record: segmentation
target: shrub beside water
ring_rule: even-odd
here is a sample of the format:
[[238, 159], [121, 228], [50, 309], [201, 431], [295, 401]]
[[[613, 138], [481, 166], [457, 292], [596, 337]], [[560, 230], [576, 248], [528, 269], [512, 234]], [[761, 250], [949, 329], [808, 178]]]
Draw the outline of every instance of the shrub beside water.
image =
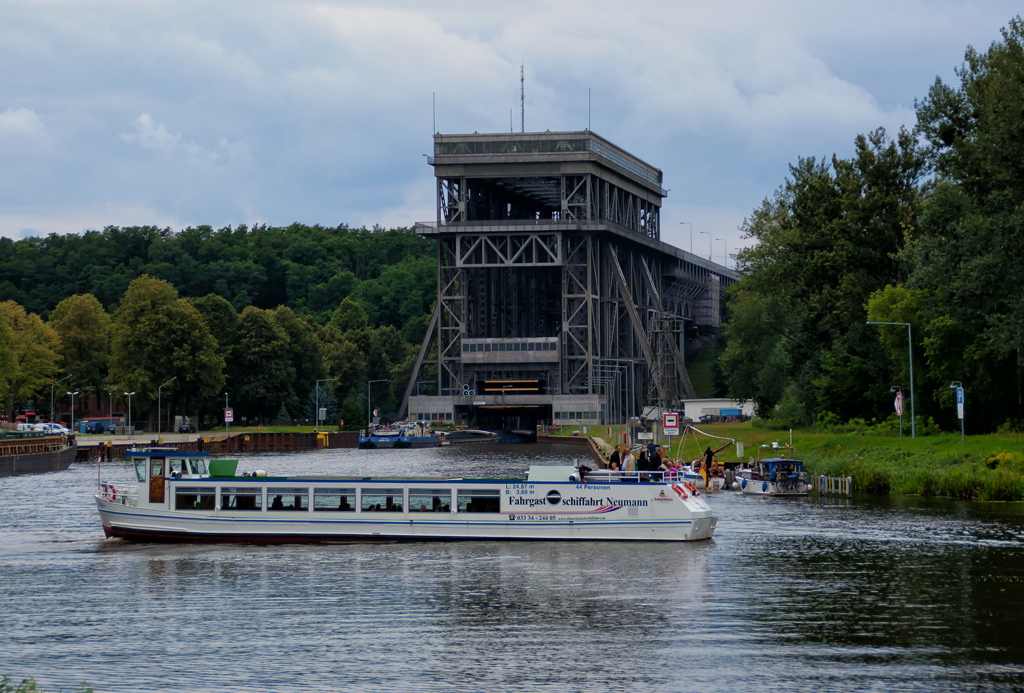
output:
[[883, 447], [843, 450], [838, 445], [829, 451], [825, 445], [821, 452], [811, 452], [801, 456], [808, 472], [814, 475], [852, 477], [855, 491], [882, 494], [891, 492], [925, 496], [938, 496], [969, 500], [994, 501], [1024, 501], [1024, 455], [1008, 452], [987, 456], [962, 451], [938, 453], [926, 448], [918, 453]]

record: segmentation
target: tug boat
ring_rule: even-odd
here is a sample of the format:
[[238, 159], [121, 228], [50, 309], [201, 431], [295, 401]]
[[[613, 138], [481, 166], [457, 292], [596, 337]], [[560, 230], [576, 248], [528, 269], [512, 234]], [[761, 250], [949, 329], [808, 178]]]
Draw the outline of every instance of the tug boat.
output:
[[364, 449], [391, 448], [398, 446], [401, 436], [400, 431], [387, 428], [375, 428], [368, 432], [364, 431], [360, 432], [358, 439], [358, 447]]
[[302, 476], [274, 477], [261, 470], [237, 475], [237, 460], [210, 460], [207, 453], [183, 452], [168, 448], [152, 448], [126, 453], [134, 462], [138, 485], [130, 490], [100, 481], [95, 500], [105, 536], [141, 541], [283, 543], [484, 540], [556, 540], [693, 541], [711, 539], [718, 519], [699, 493], [684, 482], [670, 482], [662, 478], [613, 477], [578, 466], [531, 466], [523, 479], [496, 479], [429, 477]]

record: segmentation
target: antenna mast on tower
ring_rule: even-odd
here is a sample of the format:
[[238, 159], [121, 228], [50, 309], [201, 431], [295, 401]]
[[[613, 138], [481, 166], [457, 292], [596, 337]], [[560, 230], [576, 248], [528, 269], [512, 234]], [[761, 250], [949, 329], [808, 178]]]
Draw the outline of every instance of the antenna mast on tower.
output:
[[525, 134], [525, 86], [523, 65], [521, 62], [521, 131]]

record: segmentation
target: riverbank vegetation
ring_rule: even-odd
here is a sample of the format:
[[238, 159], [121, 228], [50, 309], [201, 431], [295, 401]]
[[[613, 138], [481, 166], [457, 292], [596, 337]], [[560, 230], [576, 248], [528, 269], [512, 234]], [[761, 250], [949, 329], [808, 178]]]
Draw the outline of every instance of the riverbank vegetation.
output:
[[[781, 187], [746, 220], [745, 234], [757, 244], [736, 256], [742, 279], [730, 292], [724, 334], [726, 346], [719, 362], [730, 397], [755, 400], [759, 416], [782, 428], [873, 420], [893, 410], [893, 387], [903, 388], [905, 414], [910, 414], [912, 358], [915, 415], [946, 430], [959, 429], [952, 383], [960, 381], [966, 389], [966, 426], [969, 433], [988, 432], [1024, 419], [1024, 266], [1016, 259], [1024, 255], [1024, 101], [1019, 78], [1024, 69], [1024, 23], [1018, 15], [986, 52], [968, 48], [954, 85], [937, 80], [916, 107], [917, 125], [892, 135], [880, 129], [857, 137], [852, 158], [800, 158]], [[898, 324], [870, 326], [869, 321]]]
[[406, 385], [435, 297], [436, 265], [433, 243], [408, 229], [363, 229], [310, 227], [296, 224], [286, 228], [263, 227], [190, 228], [178, 233], [152, 227], [108, 228], [100, 232], [0, 242], [0, 401], [9, 418], [24, 407], [48, 414], [52, 390], [57, 412], [67, 411], [69, 390], [124, 407], [130, 391], [133, 421], [154, 431], [158, 407], [191, 414], [203, 428], [215, 425], [228, 393], [238, 423], [314, 421], [317, 405], [327, 410], [325, 421], [335, 426], [346, 418], [352, 427], [366, 423], [366, 381], [374, 380], [373, 403], [385, 417], [393, 415]]
[[[1024, 501], [1024, 433], [1008, 431], [968, 436], [962, 441], [960, 433], [931, 431], [924, 435], [919, 429], [916, 438], [911, 438], [908, 425], [902, 438], [888, 426], [876, 427], [861, 422], [830, 428], [815, 427], [794, 429], [792, 433], [793, 448], [797, 458], [804, 461], [806, 470], [813, 475], [852, 477], [855, 493], [893, 493], [990, 501]], [[790, 444], [790, 432], [759, 428], [750, 422], [743, 424], [720, 424], [701, 428], [715, 435], [734, 438], [744, 443], [744, 459], [775, 454], [771, 452], [773, 442], [783, 446]], [[737, 459], [734, 447], [720, 454], [720, 459], [728, 461]]]

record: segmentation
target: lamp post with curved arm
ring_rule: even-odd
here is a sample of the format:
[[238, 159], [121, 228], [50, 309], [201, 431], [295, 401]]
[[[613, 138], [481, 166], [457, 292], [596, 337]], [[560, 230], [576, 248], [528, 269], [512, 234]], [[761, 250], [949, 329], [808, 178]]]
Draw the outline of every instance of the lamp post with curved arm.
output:
[[122, 393], [128, 397], [128, 405], [126, 427], [132, 427], [129, 435], [133, 435], [134, 432], [131, 421], [131, 398], [135, 393], [134, 391], [130, 392], [126, 392]]
[[690, 253], [693, 254], [693, 240], [692, 238], [693, 226], [691, 222], [680, 222], [681, 225], [689, 225], [690, 249]]
[[158, 387], [158, 437], [162, 432], [162, 411], [161, 392], [163, 387], [169, 384], [178, 378], [175, 376], [169, 380]]
[[908, 346], [909, 362], [910, 384], [911, 423], [912, 439], [916, 438], [914, 400], [913, 371], [912, 336], [911, 327], [910, 323], [900, 322], [874, 321], [867, 321], [867, 325], [889, 325], [906, 326], [908, 333]]
[[74, 432], [74, 397], [79, 394], [79, 391], [68, 391], [67, 393], [71, 398], [71, 424], [70, 429], [73, 434]]
[[51, 395], [50, 416], [49, 420], [51, 424], [53, 423], [54, 403], [54, 390], [56, 385], [73, 376], [69, 373], [68, 375], [55, 382], [51, 385]]

